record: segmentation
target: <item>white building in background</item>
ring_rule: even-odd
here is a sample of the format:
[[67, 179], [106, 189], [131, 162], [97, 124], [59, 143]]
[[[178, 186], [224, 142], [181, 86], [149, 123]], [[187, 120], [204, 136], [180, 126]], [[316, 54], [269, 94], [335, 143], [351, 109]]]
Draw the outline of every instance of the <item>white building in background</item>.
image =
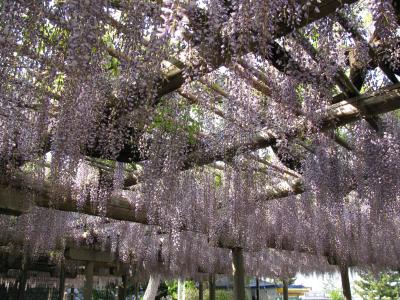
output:
[[311, 291], [305, 294], [305, 295], [300, 298], [303, 300], [329, 300], [328, 296], [327, 298], [324, 292], [313, 292]]

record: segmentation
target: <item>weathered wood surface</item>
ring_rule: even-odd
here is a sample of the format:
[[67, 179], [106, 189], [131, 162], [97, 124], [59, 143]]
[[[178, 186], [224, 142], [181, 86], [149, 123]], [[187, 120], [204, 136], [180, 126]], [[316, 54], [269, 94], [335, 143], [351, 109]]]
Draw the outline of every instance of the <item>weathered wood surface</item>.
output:
[[234, 290], [234, 300], [240, 300], [245, 299], [245, 273], [244, 264], [243, 249], [241, 248], [233, 248], [232, 251], [232, 262], [234, 285], [233, 292]]
[[[85, 205], [79, 209], [67, 191], [67, 197], [58, 200], [53, 198], [52, 193], [41, 186], [24, 182], [23, 178], [18, 178], [12, 181], [6, 180], [9, 184], [0, 186], [0, 212], [2, 213], [18, 215], [28, 211], [34, 206], [57, 209], [63, 211], [78, 212], [90, 215], [103, 216], [96, 208], [89, 204]], [[322, 116], [321, 126], [324, 130], [344, 125], [358, 120], [362, 115], [357, 107], [362, 106], [366, 107], [374, 115], [385, 113], [400, 108], [400, 84], [396, 84], [378, 91], [371, 95], [364, 95], [345, 100], [332, 105], [324, 112], [320, 112]], [[114, 195], [108, 202], [105, 216], [117, 220], [129, 221], [144, 224], [149, 224], [147, 213], [144, 208], [137, 209], [132, 201], [121, 195]], [[227, 151], [233, 155], [236, 149], [246, 147], [250, 150], [255, 150], [267, 147], [275, 142], [275, 137], [267, 132], [261, 132], [255, 136], [252, 140], [245, 144], [235, 145], [223, 153], [211, 153], [207, 155], [202, 155], [198, 152], [198, 156], [189, 158], [193, 164], [204, 165], [224, 158]], [[303, 191], [301, 183], [294, 181], [292, 186], [286, 190], [274, 191], [269, 195], [263, 195], [264, 199], [270, 199], [282, 197], [292, 194], [300, 193]]]

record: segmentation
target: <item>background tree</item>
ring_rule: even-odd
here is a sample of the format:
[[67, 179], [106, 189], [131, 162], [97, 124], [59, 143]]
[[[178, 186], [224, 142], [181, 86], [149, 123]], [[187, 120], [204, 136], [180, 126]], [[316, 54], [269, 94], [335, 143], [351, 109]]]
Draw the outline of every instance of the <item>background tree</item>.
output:
[[342, 300], [344, 299], [343, 292], [341, 286], [340, 279], [338, 276], [332, 277], [333, 276], [328, 276], [324, 281], [323, 286], [324, 284], [324, 291], [328, 298], [332, 300]]
[[338, 289], [332, 289], [334, 290], [330, 290], [327, 294], [329, 298], [329, 299], [334, 300], [342, 300], [344, 299], [342, 290]]
[[356, 293], [360, 295], [364, 299], [400, 299], [400, 273], [397, 271], [390, 271], [386, 272], [382, 272], [377, 275], [374, 275], [371, 273], [360, 274], [360, 280], [356, 281]]

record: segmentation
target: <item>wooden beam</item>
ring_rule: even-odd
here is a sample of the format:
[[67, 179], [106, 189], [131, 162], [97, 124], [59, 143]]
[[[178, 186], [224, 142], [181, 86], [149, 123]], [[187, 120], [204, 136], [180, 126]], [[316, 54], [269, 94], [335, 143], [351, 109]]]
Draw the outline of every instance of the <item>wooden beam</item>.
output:
[[353, 39], [361, 43], [366, 46], [367, 46], [369, 55], [372, 59], [376, 61], [381, 69], [392, 83], [399, 83], [398, 79], [394, 73], [391, 69], [389, 64], [385, 60], [385, 59], [380, 57], [376, 52], [372, 46], [367, 42], [357, 28], [353, 26], [352, 22], [342, 13], [336, 13], [336, 16], [339, 23], [344, 29], [352, 35]]
[[374, 116], [392, 111], [400, 108], [400, 84], [393, 84], [393, 85], [386, 87], [371, 94], [367, 94], [341, 101], [330, 106], [324, 113], [324, 117], [321, 122], [321, 127], [323, 130], [327, 130], [331, 128], [339, 127], [353, 122], [358, 120], [363, 116], [362, 112], [357, 107], [363, 106], [368, 111], [370, 116]]
[[91, 261], [95, 263], [112, 263], [116, 261], [115, 257], [111, 252], [107, 251], [96, 250], [82, 247], [78, 248], [67, 248], [65, 251], [65, 258], [68, 259], [78, 261]]
[[[360, 92], [350, 79], [346, 76], [343, 70], [338, 69], [334, 77], [336, 83], [341, 90], [347, 97], [347, 98], [360, 96]], [[318, 62], [319, 59], [322, 59], [318, 53], [318, 52], [310, 42], [300, 33], [296, 31], [295, 37], [311, 57], [314, 61]], [[377, 116], [366, 116], [366, 120], [374, 130], [378, 131], [378, 126], [379, 120]], [[349, 149], [348, 145], [344, 144], [343, 142], [337, 134], [335, 134], [335, 140], [340, 144], [346, 148]], [[365, 116], [370, 113], [362, 106], [357, 107]]]
[[[10, 182], [10, 178], [5, 178], [6, 185], [0, 186], [0, 212], [17, 215], [27, 212], [34, 206], [57, 209], [63, 211], [79, 212], [91, 215], [102, 215], [95, 207], [89, 205], [85, 205], [78, 210], [76, 203], [70, 198], [61, 200], [53, 199], [54, 195], [46, 189], [34, 184], [27, 182], [25, 178], [16, 178]], [[400, 84], [396, 84], [378, 91], [371, 95], [365, 95], [342, 101], [332, 105], [325, 112], [318, 112], [322, 115], [321, 128], [325, 130], [350, 123], [359, 119], [361, 114], [357, 107], [357, 103], [362, 103], [374, 114], [379, 114], [400, 108]], [[267, 132], [260, 132], [252, 139], [245, 143], [236, 144], [229, 148], [221, 151], [215, 152], [208, 151], [206, 155], [204, 150], [199, 150], [190, 154], [183, 168], [184, 170], [196, 165], [205, 165], [218, 160], [222, 160], [229, 156], [235, 156], [239, 149], [246, 149], [249, 151], [265, 148], [276, 142], [276, 138]], [[143, 224], [150, 224], [147, 216], [147, 212], [143, 209], [138, 209], [127, 199], [118, 195], [113, 195], [108, 202], [105, 216], [117, 220], [131, 221]], [[280, 191], [275, 191], [268, 195], [263, 196], [267, 199], [285, 196], [294, 193], [302, 193], [301, 184], [296, 186], [295, 190], [291, 189]]]

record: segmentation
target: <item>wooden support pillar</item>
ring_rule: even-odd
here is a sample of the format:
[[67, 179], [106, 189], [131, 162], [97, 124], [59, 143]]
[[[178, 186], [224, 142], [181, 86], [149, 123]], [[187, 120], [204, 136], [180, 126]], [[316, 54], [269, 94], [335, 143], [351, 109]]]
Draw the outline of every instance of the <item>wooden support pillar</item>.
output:
[[48, 291], [48, 300], [52, 300], [53, 296], [53, 288], [49, 288]]
[[199, 300], [203, 300], [204, 299], [204, 295], [203, 284], [200, 280], [199, 285]]
[[241, 248], [233, 248], [232, 251], [233, 268], [234, 286], [234, 300], [241, 300], [245, 299], [245, 273], [244, 266], [243, 249]]
[[178, 300], [185, 300], [185, 284], [184, 280], [180, 279], [178, 281]]
[[289, 298], [289, 291], [288, 293], [289, 287], [288, 281], [287, 279], [283, 279], [283, 300], [288, 300]]
[[144, 295], [143, 300], [155, 300], [155, 298], [157, 294], [158, 289], [161, 278], [162, 277], [158, 274], [152, 274], [149, 281]]
[[259, 280], [260, 279], [256, 278], [256, 300], [260, 300], [260, 299], [259, 290], [260, 292], [259, 285]]
[[86, 264], [85, 271], [85, 275], [84, 294], [84, 300], [92, 300], [93, 280], [93, 276], [94, 262], [90, 261], [89, 260]]
[[29, 268], [29, 259], [27, 255], [26, 254], [23, 256], [23, 260], [20, 274], [17, 281], [16, 300], [22, 300], [25, 298], [24, 297], [28, 275], [27, 273]]
[[72, 287], [70, 291], [70, 293], [69, 300], [74, 300], [74, 296], [75, 290], [74, 292], [74, 287]]
[[352, 298], [350, 284], [348, 268], [347, 266], [340, 266], [341, 279], [342, 283], [343, 295], [345, 300], [351, 300]]
[[139, 285], [140, 284], [136, 283], [135, 288], [135, 300], [138, 300], [139, 298]]
[[122, 275], [122, 283], [118, 288], [118, 300], [125, 300], [127, 295], [127, 277], [126, 275]]
[[58, 300], [64, 300], [65, 284], [65, 264], [63, 260], [61, 263], [60, 273], [59, 282]]
[[215, 279], [215, 275], [213, 274], [209, 274], [209, 300], [216, 300], [216, 292]]

